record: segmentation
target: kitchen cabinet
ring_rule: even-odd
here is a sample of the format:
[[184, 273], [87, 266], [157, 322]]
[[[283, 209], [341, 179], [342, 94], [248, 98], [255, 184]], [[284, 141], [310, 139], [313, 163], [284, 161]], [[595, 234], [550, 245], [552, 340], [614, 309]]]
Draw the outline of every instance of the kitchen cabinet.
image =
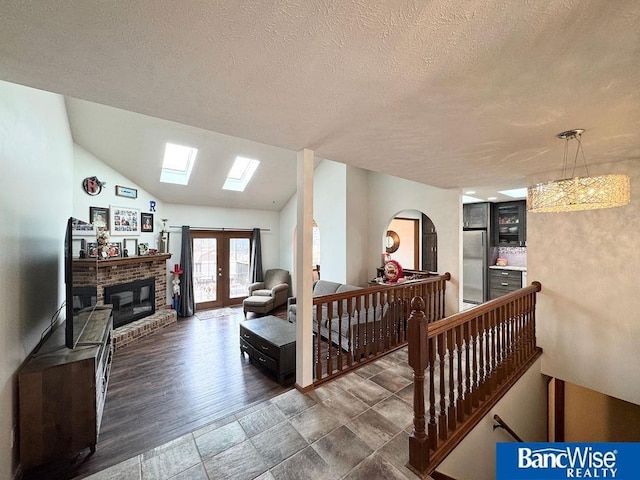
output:
[[489, 217], [489, 203], [472, 203], [472, 204], [463, 204], [463, 228], [475, 228], [480, 229], [488, 227]]
[[522, 272], [518, 271], [502, 269], [495, 269], [489, 268], [489, 299], [491, 300], [506, 294], [517, 290], [522, 287]]
[[493, 204], [493, 213], [492, 217], [493, 221], [493, 237], [495, 246], [526, 246], [526, 201], [503, 202]]

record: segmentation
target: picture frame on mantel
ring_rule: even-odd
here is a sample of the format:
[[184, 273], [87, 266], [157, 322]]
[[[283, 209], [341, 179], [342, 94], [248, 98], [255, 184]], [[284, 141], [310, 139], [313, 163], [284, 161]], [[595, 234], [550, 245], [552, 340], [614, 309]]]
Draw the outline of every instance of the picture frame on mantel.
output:
[[110, 206], [110, 217], [109, 215], [110, 232], [111, 236], [136, 236], [140, 234], [140, 210], [128, 207]]
[[134, 238], [125, 238], [123, 241], [123, 256], [138, 256], [138, 239]]

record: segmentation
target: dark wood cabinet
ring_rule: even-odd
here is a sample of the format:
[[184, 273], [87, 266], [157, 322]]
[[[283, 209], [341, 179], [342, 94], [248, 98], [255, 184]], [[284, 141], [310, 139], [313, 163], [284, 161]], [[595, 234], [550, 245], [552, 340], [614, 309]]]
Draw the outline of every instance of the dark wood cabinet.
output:
[[59, 326], [29, 359], [18, 375], [20, 432], [20, 455], [22, 467], [27, 469], [74, 454], [86, 448], [95, 451], [105, 401], [113, 351], [111, 309], [103, 308], [92, 313], [89, 321], [83, 317], [89, 314], [79, 314], [77, 323], [85, 326], [74, 349], [65, 347], [64, 328]]
[[494, 204], [492, 208], [493, 229], [493, 242], [495, 246], [526, 246], [526, 201], [503, 202]]
[[489, 203], [472, 203], [463, 205], [463, 228], [475, 228], [479, 229], [484, 228], [488, 228], [489, 218]]
[[247, 354], [254, 365], [258, 365], [275, 375], [281, 384], [289, 383], [295, 381], [296, 354], [296, 330], [295, 325], [273, 316], [268, 316], [240, 322], [240, 345], [241, 351]]
[[489, 299], [494, 299], [506, 294], [520, 289], [522, 285], [522, 272], [518, 271], [502, 269], [489, 269]]

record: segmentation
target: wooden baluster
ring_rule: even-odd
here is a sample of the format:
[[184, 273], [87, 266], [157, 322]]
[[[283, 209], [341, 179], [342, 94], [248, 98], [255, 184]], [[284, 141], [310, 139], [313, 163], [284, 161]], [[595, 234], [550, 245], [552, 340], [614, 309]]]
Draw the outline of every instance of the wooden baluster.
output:
[[[348, 330], [349, 334], [346, 343], [347, 352], [345, 355], [347, 367], [351, 367], [353, 365], [354, 351], [355, 347], [353, 344], [353, 340], [354, 336], [352, 335], [353, 327], [353, 322], [352, 322], [354, 311], [354, 306], [353, 299], [349, 298], [347, 303], [348, 319], [347, 318], [348, 326]], [[342, 368], [342, 358], [340, 358], [339, 363], [341, 370]]]
[[429, 413], [428, 436], [429, 434], [431, 448], [435, 450], [437, 447], [438, 438], [437, 434], [436, 413], [435, 388], [435, 357], [436, 353], [434, 341], [434, 338], [428, 338], [428, 354], [429, 360], [428, 364], [429, 376]]
[[530, 300], [530, 294], [523, 298], [523, 332], [524, 354], [525, 360], [528, 359], [531, 353], [530, 349], [529, 330], [529, 322]]
[[535, 328], [533, 319], [534, 317], [536, 298], [536, 293], [531, 293], [528, 297], [527, 327], [527, 337], [529, 350], [527, 355], [533, 355], [536, 345], [535, 336]]
[[319, 380], [323, 378], [322, 366], [321, 355], [321, 348], [322, 344], [321, 342], [320, 327], [322, 315], [321, 314], [321, 304], [317, 304], [316, 306], [316, 343], [317, 341], [316, 350], [317, 361], [316, 364], [316, 379]]
[[409, 439], [409, 465], [422, 475], [426, 473], [429, 466], [430, 458], [429, 438], [426, 432], [425, 405], [424, 390], [425, 370], [428, 364], [429, 355], [427, 337], [427, 322], [424, 313], [424, 301], [419, 296], [412, 301], [412, 311], [408, 321], [408, 365], [413, 369], [414, 385], [414, 427]]
[[498, 325], [500, 329], [500, 333], [499, 337], [500, 341], [500, 351], [498, 361], [498, 383], [500, 384], [505, 378], [505, 373], [507, 358], [507, 330], [506, 321], [504, 320], [506, 307], [502, 306], [497, 308], [498, 321]]
[[332, 353], [333, 346], [332, 337], [333, 331], [332, 333], [333, 310], [333, 304], [334, 303], [330, 302], [326, 304], [327, 306], [327, 334], [328, 338], [327, 341], [328, 345], [327, 358], [327, 371], [328, 375], [333, 375], [333, 351]]
[[397, 296], [393, 295], [393, 302], [394, 320], [395, 329], [396, 327], [400, 333], [401, 331], [401, 336], [399, 336], [400, 341], [404, 341], [402, 335], [404, 335], [404, 339], [409, 340], [408, 329], [408, 319], [402, 315], [399, 304]]
[[464, 388], [462, 364], [462, 354], [464, 341], [462, 333], [463, 327], [458, 325], [455, 329], [456, 342], [457, 358], [457, 371], [458, 375], [457, 382], [457, 386], [458, 398], [456, 403], [458, 423], [463, 423], [465, 414], [464, 409]]
[[484, 378], [483, 397], [484, 399], [490, 394], [491, 384], [491, 347], [490, 343], [491, 337], [491, 313], [489, 312], [483, 316], [484, 334], [485, 349], [483, 377]]
[[[355, 339], [356, 341], [354, 345], [351, 339], [352, 335], [349, 335], [351, 344], [350, 352], [352, 352], [350, 356], [354, 363], [360, 363], [364, 351], [362, 346], [365, 339], [358, 334]], [[353, 326], [358, 324], [357, 323], [359, 319], [358, 314], [360, 306], [359, 300], [360, 299], [356, 298], [354, 307], [354, 312], [349, 320], [350, 324], [350, 328], [358, 328]]]
[[518, 315], [517, 319], [518, 327], [518, 364], [520, 365], [524, 364], [526, 356], [525, 332], [524, 321], [525, 297], [518, 299]]
[[478, 349], [478, 359], [479, 363], [478, 370], [478, 388], [477, 395], [478, 401], [482, 401], [485, 395], [484, 393], [486, 384], [485, 373], [485, 344], [484, 340], [485, 330], [485, 314], [484, 314], [477, 318], [477, 329], [478, 333], [477, 337]]
[[507, 377], [510, 377], [515, 367], [515, 359], [516, 355], [515, 348], [515, 337], [514, 333], [515, 313], [515, 307], [514, 300], [507, 305], [508, 314], [507, 318], [508, 326], [508, 337], [507, 341], [508, 349], [508, 364]]
[[439, 437], [444, 440], [446, 440], [448, 432], [447, 420], [446, 399], [445, 367], [446, 343], [446, 334], [440, 334], [437, 338], [440, 380], [440, 414], [438, 420]]
[[490, 317], [491, 325], [491, 361], [489, 374], [491, 375], [491, 384], [490, 392], [493, 393], [496, 389], [498, 385], [498, 325], [496, 319], [497, 315], [495, 309], [489, 313]]
[[455, 368], [454, 361], [455, 340], [454, 336], [455, 330], [450, 328], [447, 332], [448, 361], [449, 373], [449, 403], [448, 410], [449, 430], [456, 430], [455, 392], [454, 373]]
[[472, 365], [471, 378], [472, 392], [471, 399], [473, 408], [477, 408], [479, 404], [478, 391], [479, 387], [478, 358], [479, 353], [478, 350], [478, 318], [476, 317], [470, 321], [470, 334], [472, 350]]
[[465, 387], [464, 408], [466, 414], [470, 414], [472, 405], [471, 400], [471, 365], [470, 352], [471, 348], [470, 343], [470, 335], [469, 324], [468, 322], [462, 325], [463, 329], [464, 342], [465, 348], [464, 352], [465, 354]]
[[374, 326], [377, 322], [379, 326], [380, 336], [382, 340], [383, 351], [387, 351], [393, 346], [395, 346], [392, 341], [388, 327], [388, 318], [383, 314], [384, 310], [384, 304], [380, 294], [374, 293], [372, 296], [372, 302], [374, 306]]
[[[342, 370], [342, 344], [343, 340], [341, 332], [342, 332], [342, 327], [344, 311], [344, 302], [339, 300], [338, 305], [338, 313], [337, 311], [338, 319], [338, 333], [336, 334], [338, 345], [336, 349], [337, 365], [337, 370], [338, 372]], [[349, 303], [350, 303], [351, 299], [348, 299], [347, 305], [347, 309], [348, 319], [347, 321], [350, 325], [351, 311]]]

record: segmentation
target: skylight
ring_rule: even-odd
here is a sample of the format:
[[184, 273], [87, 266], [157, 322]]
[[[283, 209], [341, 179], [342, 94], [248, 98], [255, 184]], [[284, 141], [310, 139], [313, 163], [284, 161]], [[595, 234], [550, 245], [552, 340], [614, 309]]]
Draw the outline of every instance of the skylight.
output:
[[463, 195], [462, 198], [462, 202], [463, 204], [474, 203], [483, 202], [483, 200], [482, 199], [466, 195]]
[[260, 162], [256, 160], [238, 156], [230, 170], [224, 185], [223, 186], [223, 190], [243, 191], [247, 185], [258, 166]]
[[170, 143], [166, 144], [160, 180], [160, 182], [177, 184], [182, 185], [187, 185], [199, 149]]
[[498, 193], [514, 198], [523, 198], [527, 196], [527, 188], [518, 188], [520, 189], [515, 189], [499, 191]]

